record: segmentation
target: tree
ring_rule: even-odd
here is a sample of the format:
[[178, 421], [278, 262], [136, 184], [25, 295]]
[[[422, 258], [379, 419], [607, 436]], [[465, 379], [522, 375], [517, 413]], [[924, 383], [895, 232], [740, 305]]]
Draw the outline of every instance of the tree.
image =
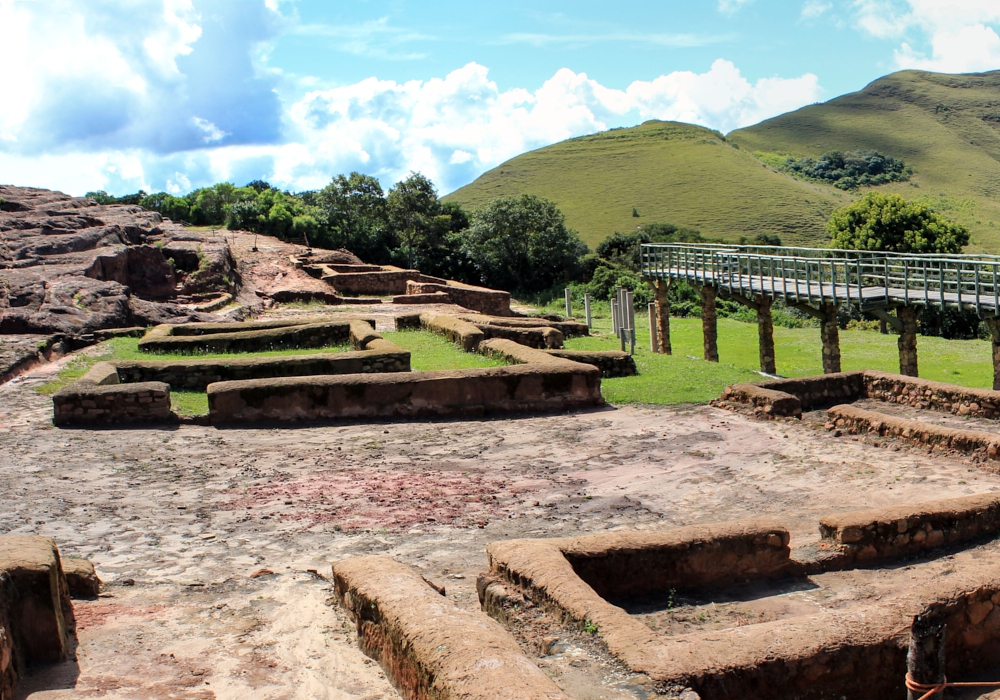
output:
[[537, 293], [572, 279], [577, 267], [579, 257], [587, 252], [587, 248], [575, 232], [566, 227], [565, 218], [552, 202], [531, 195], [497, 198], [473, 213], [471, 225], [464, 237], [463, 249], [479, 271], [483, 284], [517, 293]]
[[377, 178], [352, 171], [349, 176], [341, 175], [334, 177], [329, 185], [314, 195], [315, 204], [322, 211], [325, 226], [321, 226], [318, 242], [325, 248], [346, 248], [368, 262], [382, 264], [390, 262], [392, 249], [396, 246], [396, 239], [389, 225], [385, 195]]
[[438, 199], [436, 189], [431, 181], [420, 173], [412, 172], [408, 178], [398, 183], [390, 190], [387, 200], [387, 208], [390, 222], [404, 246], [407, 258], [407, 267], [412, 268], [415, 249], [418, 244], [432, 235], [442, 222], [435, 220], [441, 213], [441, 205]]
[[827, 224], [834, 248], [923, 254], [928, 253], [954, 254], [960, 252], [969, 241], [969, 232], [965, 226], [948, 220], [932, 210], [926, 203], [909, 201], [898, 195], [870, 191], [862, 199], [835, 212]]

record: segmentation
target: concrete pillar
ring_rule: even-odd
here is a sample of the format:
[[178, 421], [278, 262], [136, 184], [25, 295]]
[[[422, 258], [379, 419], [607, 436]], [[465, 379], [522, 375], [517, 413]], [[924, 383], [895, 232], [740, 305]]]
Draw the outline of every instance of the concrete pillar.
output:
[[918, 377], [917, 342], [916, 338], [917, 330], [917, 306], [902, 306], [897, 308], [896, 313], [903, 326], [898, 339], [898, 344], [900, 367], [900, 375]]
[[719, 362], [719, 358], [717, 346], [717, 320], [716, 303], [717, 291], [713, 286], [704, 285], [700, 288], [699, 293], [702, 303], [702, 321], [704, 344], [704, 360], [714, 362]]
[[655, 314], [657, 331], [658, 349], [659, 354], [672, 354], [672, 350], [670, 338], [670, 323], [668, 293], [669, 287], [669, 280], [657, 279], [655, 282]]
[[992, 348], [993, 374], [993, 390], [1000, 390], [1000, 319], [994, 318], [987, 318], [983, 320], [990, 333]]
[[773, 334], [773, 324], [771, 307], [774, 300], [767, 297], [761, 296], [756, 299], [757, 309], [757, 318], [759, 342], [759, 354], [761, 371], [768, 374], [776, 374], [775, 352]]
[[841, 373], [841, 356], [839, 344], [839, 330], [836, 304], [827, 303], [820, 306], [824, 318], [821, 324], [822, 352], [824, 374]]

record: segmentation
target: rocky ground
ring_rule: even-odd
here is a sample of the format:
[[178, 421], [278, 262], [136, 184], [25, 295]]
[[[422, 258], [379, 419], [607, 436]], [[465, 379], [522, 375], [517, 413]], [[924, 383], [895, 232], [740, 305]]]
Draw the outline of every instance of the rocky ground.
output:
[[[803, 424], [761, 423], [711, 407], [608, 408], [587, 413], [468, 421], [354, 423], [279, 429], [224, 429], [193, 425], [157, 429], [69, 430], [51, 427], [51, 401], [33, 391], [69, 358], [34, 368], [0, 390], [0, 531], [53, 536], [67, 555], [91, 558], [106, 584], [100, 600], [76, 602], [80, 644], [74, 662], [36, 673], [21, 686], [21, 697], [34, 700], [70, 698], [396, 698], [378, 667], [357, 651], [350, 624], [330, 601], [329, 564], [347, 555], [379, 553], [393, 556], [447, 587], [447, 594], [461, 606], [476, 607], [475, 578], [486, 566], [484, 544], [500, 538], [557, 536], [620, 529], [649, 529], [763, 515], [779, 517], [793, 530], [793, 545], [815, 541], [818, 516], [833, 511], [922, 501], [1000, 489], [1000, 477], [953, 458], [842, 437]], [[656, 692], [646, 679], [628, 674], [589, 640], [540, 620], [518, 631], [525, 646], [574, 698], [643, 698]], [[851, 602], [886, 594], [884, 585], [851, 591]], [[694, 609], [689, 624], [702, 623]]]

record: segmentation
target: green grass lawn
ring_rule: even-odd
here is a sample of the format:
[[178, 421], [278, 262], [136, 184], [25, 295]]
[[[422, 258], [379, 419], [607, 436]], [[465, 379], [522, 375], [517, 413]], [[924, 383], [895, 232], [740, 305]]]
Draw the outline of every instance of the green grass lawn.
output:
[[424, 330], [408, 330], [404, 331], [383, 333], [384, 338], [411, 352], [411, 370], [416, 371], [424, 371], [454, 369], [469, 369], [500, 366], [507, 364], [501, 360], [474, 353], [465, 353], [462, 348], [439, 335]]
[[[646, 403], [655, 404], [702, 403], [719, 396], [727, 384], [744, 381], [760, 381], [756, 324], [722, 318], [718, 319], [719, 364], [699, 360], [703, 353], [701, 320], [697, 318], [671, 318], [672, 357], [650, 353], [648, 315], [636, 314], [637, 348], [635, 358], [640, 373], [637, 377], [602, 379], [602, 390], [609, 403]], [[920, 377], [972, 387], [991, 388], [993, 379], [990, 342], [977, 340], [947, 340], [935, 337], [917, 336]], [[843, 371], [867, 369], [898, 372], [897, 336], [868, 331], [840, 331]], [[823, 373], [819, 328], [792, 329], [775, 327], [777, 373], [789, 377], [815, 375]], [[598, 305], [592, 337], [567, 339], [566, 348], [586, 350], [608, 350], [621, 348], [618, 339], [610, 335], [610, 322], [606, 309]], [[552, 304], [545, 311], [557, 313], [564, 310]]]

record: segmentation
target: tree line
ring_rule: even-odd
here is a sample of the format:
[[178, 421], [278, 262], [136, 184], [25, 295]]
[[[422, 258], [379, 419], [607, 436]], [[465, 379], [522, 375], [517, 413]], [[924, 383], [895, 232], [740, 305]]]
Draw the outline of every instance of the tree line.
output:
[[[198, 226], [223, 226], [288, 239], [307, 238], [312, 247], [349, 250], [367, 262], [416, 268], [429, 275], [510, 291], [518, 297], [542, 303], [562, 295], [562, 288], [569, 285], [577, 298], [589, 293], [596, 300], [609, 300], [619, 286], [632, 290], [638, 308], [652, 300], [652, 292], [641, 276], [641, 245], [651, 243], [724, 243], [722, 239], [708, 239], [696, 229], [668, 223], [646, 223], [629, 232], [614, 232], [591, 250], [567, 224], [555, 203], [530, 195], [497, 198], [469, 213], [455, 202], [441, 202], [433, 183], [420, 173], [412, 173], [385, 192], [377, 178], [355, 172], [337, 176], [321, 190], [290, 193], [258, 180], [241, 187], [224, 182], [180, 196], [140, 192], [117, 198], [95, 191], [86, 196], [104, 204], [133, 204], [159, 212], [169, 219]], [[924, 202], [907, 201], [899, 195], [872, 192], [833, 214], [828, 224], [831, 247], [921, 253], [957, 253], [970, 242], [967, 228], [944, 218]], [[951, 337], [976, 337], [984, 332], [968, 311], [926, 309], [923, 331]], [[700, 301], [693, 287], [677, 281], [670, 289], [671, 314], [683, 316], [700, 314]], [[810, 316], [779, 306], [775, 311], [776, 324], [795, 327], [814, 324]], [[752, 321], [745, 306], [720, 299], [719, 315]], [[781, 246], [778, 236], [761, 234], [737, 243], [761, 246]], [[859, 313], [845, 307], [842, 326], [854, 315], [863, 320]]]

